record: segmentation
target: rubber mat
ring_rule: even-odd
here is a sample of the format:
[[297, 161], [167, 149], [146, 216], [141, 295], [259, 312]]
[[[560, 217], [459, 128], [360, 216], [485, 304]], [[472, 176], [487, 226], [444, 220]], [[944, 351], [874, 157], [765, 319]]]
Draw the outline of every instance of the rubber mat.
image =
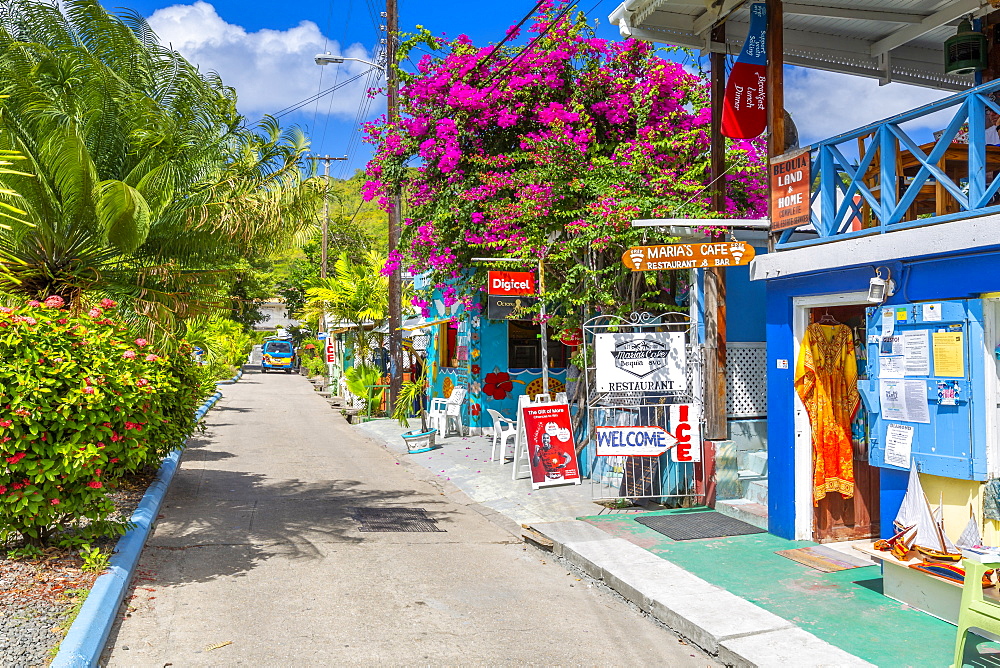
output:
[[635, 521], [674, 540], [681, 541], [686, 540], [766, 533], [766, 531], [750, 524], [714, 511], [660, 515], [647, 515], [636, 517]]
[[438, 527], [435, 520], [429, 517], [424, 509], [418, 508], [381, 508], [377, 507], [365, 508], [353, 508], [352, 514], [355, 520], [360, 524], [359, 531], [364, 532], [444, 532], [445, 530]]

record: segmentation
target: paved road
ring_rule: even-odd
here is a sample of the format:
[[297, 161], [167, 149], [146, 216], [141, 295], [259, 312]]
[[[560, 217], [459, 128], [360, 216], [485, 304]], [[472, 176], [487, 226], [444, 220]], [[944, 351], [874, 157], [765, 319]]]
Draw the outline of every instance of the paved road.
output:
[[[477, 512], [475, 504], [459, 504], [430, 481], [414, 477], [385, 449], [348, 426], [300, 376], [248, 373], [238, 384], [225, 387], [220, 407], [209, 414], [208, 431], [189, 448], [166, 500], [159, 523], [143, 555], [133, 593], [105, 657], [108, 666], [198, 666], [466, 665], [707, 666], [715, 663], [609, 594], [588, 585]], [[414, 507], [426, 509], [444, 531], [417, 533], [362, 533], [352, 515], [352, 507]]]

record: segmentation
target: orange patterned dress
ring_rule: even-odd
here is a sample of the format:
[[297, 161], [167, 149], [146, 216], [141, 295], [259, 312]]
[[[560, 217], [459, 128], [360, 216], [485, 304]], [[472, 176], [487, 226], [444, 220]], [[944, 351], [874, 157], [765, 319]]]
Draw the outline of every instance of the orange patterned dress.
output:
[[857, 368], [852, 330], [844, 325], [822, 325], [814, 322], [807, 328], [796, 365], [795, 388], [808, 413], [812, 434], [813, 466], [814, 471], [813, 498], [815, 506], [830, 492], [840, 492], [846, 499], [854, 496], [853, 448], [851, 438], [851, 423], [860, 404], [860, 397], [857, 387]]

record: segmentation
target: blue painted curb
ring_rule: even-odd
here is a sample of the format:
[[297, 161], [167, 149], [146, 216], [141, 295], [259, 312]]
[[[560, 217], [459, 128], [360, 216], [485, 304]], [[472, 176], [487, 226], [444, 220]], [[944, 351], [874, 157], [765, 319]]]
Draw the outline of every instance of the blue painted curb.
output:
[[[120, 538], [110, 559], [109, 567], [95, 582], [77, 617], [59, 647], [58, 653], [50, 665], [56, 668], [89, 668], [97, 665], [115, 621], [117, 612], [133, 575], [143, 548], [158, 514], [168, 488], [178, 466], [183, 448], [177, 448], [165, 457], [154, 481], [147, 490], [130, 519], [135, 526]], [[195, 425], [223, 395], [217, 391], [196, 410], [194, 419]]]
[[226, 385], [233, 384], [237, 382], [242, 378], [243, 374], [243, 370], [239, 370], [233, 377], [225, 380], [216, 381], [215, 385]]

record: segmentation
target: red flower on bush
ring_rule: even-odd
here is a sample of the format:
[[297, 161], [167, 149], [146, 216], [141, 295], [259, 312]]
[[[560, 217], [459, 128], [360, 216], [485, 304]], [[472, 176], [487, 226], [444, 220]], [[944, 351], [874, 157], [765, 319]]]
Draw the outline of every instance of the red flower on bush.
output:
[[12, 426], [13, 422], [10, 420], [0, 420], [0, 427], [8, 427]]
[[87, 486], [94, 489], [99, 489], [103, 487], [103, 483], [99, 481], [92, 481], [87, 483]]
[[483, 388], [484, 393], [496, 400], [501, 400], [505, 399], [508, 393], [512, 391], [513, 385], [508, 373], [504, 372], [492, 372], [487, 374], [484, 380], [485, 384]]
[[60, 504], [60, 500], [55, 498], [50, 500], [50, 504], [52, 505], [56, 505]]
[[125, 359], [134, 359], [136, 358], [136, 354], [134, 351], [130, 350], [126, 350], [121, 356]]
[[22, 452], [6, 458], [6, 461], [11, 464], [15, 464], [25, 457], [26, 453]]
[[106, 309], [114, 308], [117, 304], [112, 299], [105, 298], [100, 301], [100, 306]]
[[57, 295], [52, 295], [44, 300], [44, 305], [49, 308], [60, 308], [66, 304], [63, 298]]

